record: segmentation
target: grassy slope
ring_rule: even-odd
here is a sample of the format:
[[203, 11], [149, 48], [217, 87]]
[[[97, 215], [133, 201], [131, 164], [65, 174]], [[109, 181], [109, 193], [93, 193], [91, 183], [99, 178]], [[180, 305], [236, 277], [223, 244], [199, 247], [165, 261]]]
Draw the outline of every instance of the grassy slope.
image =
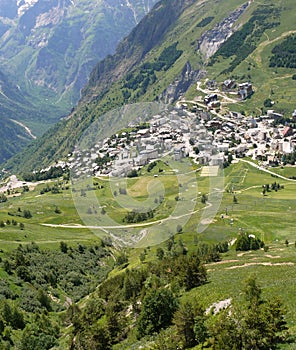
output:
[[[268, 252], [259, 251], [241, 254], [237, 253], [232, 249], [223, 256], [223, 262], [208, 265], [209, 283], [184, 295], [183, 299], [197, 297], [207, 307], [216, 301], [225, 299], [229, 297], [239, 300], [243, 282], [250, 274], [256, 275], [266, 297], [279, 296], [287, 310], [287, 320], [292, 332], [295, 332], [295, 311], [293, 306], [295, 299], [294, 295], [296, 266], [294, 240], [295, 222], [294, 218], [296, 205], [295, 194], [296, 182], [281, 180], [279, 181], [285, 187], [277, 192], [269, 192], [263, 200], [261, 192], [262, 184], [271, 183], [278, 180], [270, 175], [259, 171], [247, 164], [241, 163], [229, 166], [225, 172], [225, 188], [233, 188], [238, 199], [238, 204], [233, 204], [233, 194], [225, 192], [221, 206], [214, 220], [202, 234], [196, 234], [196, 227], [199, 222], [200, 214], [193, 215], [177, 239], [181, 239], [190, 251], [195, 249], [196, 241], [217, 242], [222, 240], [235, 238], [241, 228], [264, 239], [270, 248]], [[77, 215], [69, 189], [60, 194], [47, 194], [40, 196], [38, 191], [45, 186], [40, 184], [36, 189], [19, 197], [11, 198], [2, 207], [0, 211], [0, 220], [5, 220], [13, 218], [7, 215], [7, 211], [16, 212], [18, 207], [30, 210], [33, 215], [32, 219], [14, 218], [19, 222], [25, 222], [25, 228], [22, 232], [19, 227], [9, 226], [0, 229], [1, 247], [4, 251], [9, 251], [21, 243], [37, 242], [39, 246], [55, 249], [62, 240], [71, 245], [79, 242], [88, 243], [94, 243], [97, 239], [95, 234], [86, 229], [49, 228], [39, 225], [43, 223], [64, 224], [77, 224], [82, 223]], [[153, 174], [130, 180], [129, 194], [136, 199], [144, 199], [147, 194], [145, 185], [154, 179]], [[171, 189], [174, 182], [169, 175], [162, 179], [167, 186], [165, 200], [169, 202], [175, 194]], [[198, 172], [197, 177], [198, 190], [203, 193], [207, 192], [209, 182], [207, 178], [201, 178]], [[130, 266], [135, 266], [140, 263], [139, 256], [141, 249], [130, 250]], [[113, 198], [106, 186], [104, 193], [97, 191], [98, 196], [107, 202]], [[156, 246], [151, 245], [145, 261], [156, 259]], [[277, 170], [290, 175], [295, 174], [295, 167]], [[110, 216], [115, 215], [118, 211], [117, 207], [112, 205], [108, 210]], [[222, 220], [220, 214], [224, 213], [227, 206], [229, 214]], [[61, 210], [63, 214], [55, 214], [54, 210], [57, 205]], [[284, 244], [286, 239], [290, 242], [289, 247]], [[198, 198], [197, 207], [201, 206]], [[235, 220], [231, 226], [230, 219]]]
[[[289, 117], [295, 108], [295, 103], [293, 97], [296, 91], [296, 85], [291, 76], [296, 73], [295, 69], [279, 68], [269, 68], [269, 57], [274, 46], [280, 44], [290, 33], [295, 32], [293, 15], [295, 8], [295, 2], [292, 0], [281, 0], [276, 3], [276, 6], [281, 9], [280, 25], [274, 28], [266, 30], [264, 34], [261, 38], [260, 43], [254, 52], [231, 73], [241, 77], [250, 75], [255, 88], [255, 94], [244, 103], [239, 105], [229, 106], [235, 110], [244, 111], [248, 114], [260, 115], [264, 100], [270, 98], [275, 102], [274, 109], [284, 113]], [[229, 64], [229, 60], [223, 60], [212, 67], [208, 67], [209, 78], [216, 79], [221, 82], [230, 76], [220, 74]], [[249, 13], [262, 4], [254, 2], [251, 8], [247, 12]]]
[[[225, 238], [230, 239], [238, 232], [238, 228], [242, 228], [259, 235], [269, 242], [273, 242], [277, 239], [283, 239], [294, 240], [293, 236], [295, 205], [295, 182], [278, 179], [256, 169], [245, 163], [237, 163], [226, 169], [224, 182], [225, 190], [220, 208], [213, 222], [204, 233], [199, 234], [195, 232], [201, 213], [193, 214], [183, 230], [188, 233], [188, 239], [187, 244], [191, 245], [190, 240], [196, 234], [201, 239], [220, 241]], [[78, 230], [59, 230], [42, 227], [39, 223], [62, 224], [83, 224], [78, 216], [72, 198], [70, 190], [65, 190], [59, 194], [48, 193], [40, 196], [39, 191], [46, 185], [38, 185], [35, 190], [15, 197], [10, 197], [7, 202], [1, 204], [0, 221], [14, 218], [7, 215], [8, 211], [16, 213], [18, 208], [30, 210], [33, 215], [32, 219], [26, 219], [15, 217], [17, 221], [25, 223], [27, 229], [23, 232], [28, 235], [28, 243], [38, 238], [40, 242], [52, 234], [47, 232], [55, 232], [59, 235], [57, 241], [63, 234], [59, 231], [71, 232], [79, 237]], [[168, 216], [167, 207], [174, 209], [175, 197], [178, 193], [175, 176], [169, 174], [160, 176], [156, 179], [162, 182], [165, 189], [165, 202], [159, 206], [159, 217]], [[155, 168], [151, 173], [135, 179], [130, 179], [128, 183], [128, 195], [139, 201], [145, 200], [147, 196], [147, 185], [155, 180], [153, 174], [159, 170]], [[106, 210], [111, 217], [118, 215], [118, 203], [106, 181], [98, 181], [104, 183], [105, 189], [96, 190], [99, 202], [107, 205]], [[202, 207], [200, 201], [201, 193], [209, 193], [209, 178], [203, 178], [197, 173], [198, 196], [195, 209]], [[285, 187], [277, 192], [273, 191], [269, 192], [263, 197], [262, 192], [262, 185], [276, 181]], [[7, 239], [10, 234], [17, 235], [10, 241], [15, 241], [20, 233], [18, 227], [12, 230], [12, 226], [1, 229], [1, 237]], [[295, 168], [287, 168], [274, 170], [291, 176], [296, 172]], [[233, 225], [229, 225], [229, 219], [220, 217], [222, 213], [226, 217], [226, 207], [229, 218], [235, 219]], [[54, 211], [57, 206], [63, 212], [57, 215]], [[238, 204], [233, 204], [233, 194], [238, 198]], [[128, 210], [121, 208], [120, 213], [125, 214]], [[184, 233], [182, 237], [187, 240], [187, 233]], [[231, 188], [234, 193], [227, 192]], [[151, 220], [156, 221], [158, 217]]]
[[[204, 65], [203, 58], [196, 50], [197, 42], [203, 32], [210, 29], [246, 1], [221, 0], [214, 8], [211, 1], [197, 2], [187, 8], [173, 24], [163, 29], [164, 33], [147, 53], [139, 64], [135, 64], [140, 54], [146, 47], [133, 46], [133, 36], [129, 36], [121, 45], [114, 57], [101, 62], [92, 73], [89, 86], [84, 91], [85, 95], [68, 121], [62, 123], [20, 156], [15, 158], [8, 166], [13, 166], [14, 172], [25, 168], [32, 169], [46, 165], [67, 155], [83, 130], [95, 119], [101, 115], [124, 104], [139, 101], [154, 101], [180, 73], [188, 60], [194, 69], [206, 69], [208, 73], [207, 78], [216, 78], [219, 83], [230, 76], [220, 74], [229, 64], [230, 60], [223, 60], [209, 67]], [[291, 14], [295, 4], [289, 0], [283, 0], [275, 6], [281, 10], [281, 24], [262, 35], [259, 46], [246, 61], [240, 64], [232, 73], [245, 81], [249, 73], [254, 86], [255, 92], [251, 99], [233, 106], [229, 105], [230, 109], [244, 111], [248, 114], [261, 114], [264, 100], [270, 97], [276, 101], [275, 110], [291, 113], [295, 108], [293, 99], [295, 84], [291, 77], [295, 70], [278, 69], [276, 74], [268, 66], [268, 56], [272, 47], [281, 41], [277, 40], [265, 46], [267, 38], [272, 40], [293, 29], [293, 19]], [[145, 62], [152, 62], [159, 57], [164, 49], [178, 41], [177, 49], [184, 52], [168, 70], [155, 72], [157, 79], [155, 83], [148, 86], [145, 94], [137, 96], [139, 89], [131, 91], [131, 96], [128, 100], [124, 100], [122, 91], [125, 81], [125, 74], [129, 71], [136, 75], [140, 72], [140, 66]], [[253, 1], [244, 15], [239, 19], [237, 25], [247, 22], [255, 9], [263, 4]], [[203, 18], [214, 16], [213, 21], [204, 27], [196, 27]], [[151, 17], [146, 22], [142, 21], [135, 31], [146, 32], [145, 26], [150, 25]], [[189, 90], [187, 96], [192, 98], [196, 96], [194, 85]], [[136, 46], [141, 44], [141, 34], [137, 33], [136, 39]], [[156, 24], [155, 31], [159, 30]]]
[[[296, 269], [295, 248], [294, 244], [295, 240], [295, 194], [296, 184], [288, 181], [280, 181], [286, 188], [277, 192], [270, 192], [262, 201], [261, 188], [262, 184], [274, 182], [276, 179], [268, 174], [262, 173], [243, 163], [239, 163], [228, 168], [225, 172], [225, 183], [226, 189], [230, 184], [235, 186], [236, 194], [239, 199], [239, 204], [233, 205], [233, 194], [225, 193], [221, 207], [214, 221], [202, 235], [195, 234], [195, 228], [199, 218], [194, 215], [185, 228], [184, 233], [177, 235], [176, 240], [182, 239], [189, 251], [195, 250], [196, 241], [216, 242], [227, 239], [231, 240], [239, 233], [239, 228], [243, 228], [246, 232], [255, 234], [264, 239], [269, 248], [267, 252], [262, 251], [244, 252], [235, 252], [233, 248], [227, 253], [223, 254], [222, 262], [207, 264], [209, 283], [184, 294], [182, 299], [198, 300], [206, 308], [215, 302], [229, 298], [239, 303], [242, 297], [243, 282], [251, 275], [256, 276], [259, 284], [263, 291], [263, 298], [279, 297], [286, 310], [286, 318], [291, 334], [296, 334], [295, 320], [296, 316], [294, 305], [295, 301], [294, 291], [296, 282], [295, 277]], [[134, 250], [130, 256], [130, 266], [136, 266], [139, 262], [140, 251]], [[156, 259], [156, 247], [152, 247], [148, 250], [147, 261]], [[281, 171], [289, 176], [296, 173], [296, 168], [286, 168]], [[226, 205], [229, 209], [229, 218], [221, 219], [219, 214], [224, 213]], [[280, 346], [283, 349], [294, 349], [295, 343]], [[126, 342], [124, 349], [132, 345], [132, 340]], [[290, 243], [288, 248], [285, 243], [286, 238]], [[207, 186], [200, 186], [201, 190], [206, 190]], [[230, 218], [234, 219], [234, 225], [230, 224]]]
[[[293, 230], [294, 224], [293, 215], [295, 208], [294, 190], [296, 186], [295, 182], [278, 179], [266, 173], [261, 172], [245, 163], [238, 163], [227, 168], [225, 172], [225, 190], [232, 188], [238, 200], [238, 204], [233, 204], [233, 193], [224, 192], [222, 203], [213, 223], [208, 228], [206, 232], [200, 235], [201, 238], [218, 242], [222, 237], [215, 237], [215, 232], [222, 232], [220, 236], [229, 238], [233, 237], [233, 232], [237, 232], [239, 227], [249, 230], [256, 234], [264, 235], [265, 240], [272, 242], [276, 239], [286, 239], [293, 240]], [[18, 207], [30, 210], [34, 217], [28, 220], [16, 217], [17, 220], [25, 223], [29, 233], [31, 232], [35, 234], [41, 229], [40, 223], [63, 224], [82, 224], [78, 216], [72, 199], [70, 190], [65, 190], [59, 194], [48, 193], [40, 196], [39, 191], [46, 185], [38, 185], [35, 190], [10, 199], [5, 203], [1, 204], [0, 219], [6, 221], [7, 218], [12, 218], [7, 215], [8, 211], [15, 213]], [[145, 200], [147, 193], [146, 185], [155, 180], [152, 173], [136, 179], [129, 180], [128, 195], [137, 200]], [[173, 203], [178, 192], [175, 185], [174, 175], [163, 175], [156, 180], [163, 182], [166, 193], [165, 198], [165, 203]], [[108, 214], [112, 216], [117, 214], [116, 199], [111, 192], [109, 187], [105, 185], [104, 189], [95, 191], [101, 203], [109, 204]], [[266, 196], [262, 196], [262, 185], [276, 181], [285, 187], [281, 190], [268, 192]], [[193, 235], [201, 214], [195, 213], [183, 231], [189, 232], [188, 238]], [[207, 193], [209, 188], [209, 178], [202, 178], [197, 172], [197, 183], [199, 193]], [[291, 176], [296, 172], [295, 168], [287, 168], [274, 170]], [[234, 219], [234, 224], [230, 227], [228, 219], [221, 219], [220, 215], [225, 212], [227, 207], [228, 216]], [[160, 214], [163, 218], [167, 213], [164, 205]], [[196, 208], [201, 208], [200, 194], [196, 204]], [[56, 206], [62, 210], [61, 214], [54, 213]], [[51, 229], [43, 227], [42, 232], [51, 231]], [[34, 240], [37, 236], [28, 237], [28, 241]], [[2, 229], [2, 237], [9, 228]], [[8, 232], [18, 232], [18, 228], [14, 231], [10, 228]], [[42, 234], [39, 238], [40, 242], [44, 238]], [[70, 230], [73, 234], [76, 230]], [[122, 209], [124, 214], [127, 211]]]
[[[14, 158], [7, 166], [15, 171], [40, 168], [66, 156], [74, 145], [74, 140], [78, 139], [84, 129], [89, 125], [92, 120], [109, 111], [127, 103], [133, 103], [137, 101], [154, 101], [180, 73], [187, 61], [191, 62], [193, 69], [199, 69], [203, 67], [202, 59], [196, 51], [197, 40], [205, 30], [209, 29], [228, 15], [228, 14], [246, 1], [236, 1], [232, 0], [224, 1], [220, 0], [218, 5], [214, 8], [211, 1], [199, 1], [188, 7], [176, 21], [171, 20], [171, 24], [164, 28], [156, 23], [151, 23], [151, 16], [139, 24], [135, 31], [139, 30], [139, 33], [128, 36], [118, 49], [116, 55], [101, 62], [95, 69], [91, 75], [89, 84], [84, 90], [85, 95], [68, 121], [62, 122], [29, 148], [26, 152]], [[148, 87], [145, 94], [137, 98], [134, 92], [128, 101], [123, 101], [122, 88], [125, 81], [125, 72], [130, 71], [136, 74], [140, 71], [139, 66], [146, 62], [152, 62], [159, 57], [163, 49], [178, 41], [177, 49], [182, 50], [183, 54], [168, 70], [156, 72], [157, 81]], [[148, 31], [156, 33], [153, 38], [155, 42], [153, 47], [138, 64], [134, 65], [142, 51], [146, 51], [146, 37], [142, 37]], [[210, 24], [202, 28], [196, 26], [202, 19], [209, 16], [217, 16]], [[173, 17], [175, 9], [169, 7], [169, 15]], [[156, 26], [153, 31], [146, 27], [152, 25]], [[154, 15], [159, 22], [157, 11]], [[138, 48], [142, 43], [143, 47]], [[132, 46], [135, 41], [136, 46]], [[103, 92], [106, 88], [107, 92]]]

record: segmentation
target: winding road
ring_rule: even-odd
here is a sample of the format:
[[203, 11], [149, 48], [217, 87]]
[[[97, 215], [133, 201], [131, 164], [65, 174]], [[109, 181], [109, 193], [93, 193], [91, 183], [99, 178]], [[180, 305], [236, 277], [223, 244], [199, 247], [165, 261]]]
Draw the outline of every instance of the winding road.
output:
[[60, 224], [46, 224], [44, 223], [40, 225], [50, 227], [57, 228], [62, 228], [83, 229], [98, 229], [102, 230], [115, 229], [123, 229], [132, 228], [145, 227], [158, 224], [161, 224], [167, 221], [174, 220], [178, 220], [184, 217], [193, 215], [194, 214], [203, 210], [210, 208], [212, 204], [208, 202], [206, 206], [202, 208], [198, 209], [195, 210], [188, 213], [177, 216], [170, 216], [166, 218], [157, 220], [152, 222], [143, 223], [137, 224], [124, 225], [102, 226], [82, 225], [78, 224], [74, 225]]

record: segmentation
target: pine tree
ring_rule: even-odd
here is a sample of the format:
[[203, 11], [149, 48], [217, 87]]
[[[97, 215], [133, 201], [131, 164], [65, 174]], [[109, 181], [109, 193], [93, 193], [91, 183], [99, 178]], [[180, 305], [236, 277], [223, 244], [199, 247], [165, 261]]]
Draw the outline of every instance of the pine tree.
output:
[[168, 327], [171, 323], [174, 313], [177, 309], [177, 300], [173, 294], [169, 289], [154, 289], [144, 298], [141, 312], [138, 323], [138, 335], [141, 337], [145, 335], [152, 334], [155, 332], [159, 332], [162, 328]]

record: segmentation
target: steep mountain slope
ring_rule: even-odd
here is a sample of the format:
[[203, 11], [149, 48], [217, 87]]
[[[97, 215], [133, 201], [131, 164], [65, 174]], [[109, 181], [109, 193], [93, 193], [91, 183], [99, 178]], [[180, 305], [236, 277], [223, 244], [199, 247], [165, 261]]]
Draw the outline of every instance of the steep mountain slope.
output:
[[[19, 88], [17, 99], [10, 86], [2, 87], [6, 89], [8, 98], [2, 100], [0, 106], [0, 113], [8, 118], [15, 118], [31, 128], [34, 134], [39, 135], [62, 116], [68, 113], [77, 102], [80, 96], [80, 91], [87, 81], [89, 74], [98, 60], [102, 59], [108, 54], [113, 53], [120, 39], [127, 35], [130, 31], [151, 8], [157, 0], [82, 0], [78, 1], [62, 0], [47, 1], [40, 0], [0, 1], [0, 69], [5, 75], [10, 77], [11, 83]], [[0, 156], [0, 162], [6, 159]], [[21, 104], [16, 103], [23, 99]]]
[[88, 75], [96, 62], [112, 52], [121, 38], [128, 33], [149, 10], [157, 0], [135, 0], [131, 1], [107, 0], [57, 1], [15, 1], [8, 3], [4, 2], [0, 5], [1, 27], [0, 35], [2, 34], [0, 41], [1, 63], [2, 70], [13, 75], [20, 86], [24, 89], [29, 91], [36, 96], [35, 90], [39, 87], [39, 93], [46, 93], [47, 89], [54, 93], [56, 103], [76, 103], [81, 88], [87, 81]]
[[[14, 166], [14, 170], [40, 168], [64, 157], [73, 150], [76, 141], [92, 121], [107, 111], [127, 103], [142, 101], [162, 100], [170, 103], [185, 94], [192, 99], [196, 95], [195, 82], [206, 74], [211, 79], [218, 79], [222, 81], [232, 76], [242, 80], [251, 79], [254, 83], [258, 97], [255, 105], [251, 105], [253, 98], [238, 107], [247, 113], [253, 109], [261, 111], [264, 100], [270, 95], [270, 89], [260, 90], [262, 74], [266, 72], [269, 83], [274, 69], [268, 66], [268, 60], [263, 56], [260, 68], [260, 75], [250, 75], [250, 70], [256, 67], [248, 62], [258, 51], [267, 36], [275, 40], [270, 41], [269, 50], [281, 41], [284, 34], [293, 29], [292, 11], [296, 6], [292, 0], [283, 0], [274, 5], [267, 0], [259, 3], [242, 1], [226, 0], [217, 1], [214, 8], [212, 1], [185, 0], [181, 1], [162, 0], [119, 45], [115, 54], [98, 63], [91, 75], [89, 83], [83, 91], [82, 99], [72, 114], [34, 144], [23, 154], [8, 165], [10, 167]], [[278, 82], [288, 79], [292, 83], [293, 68], [283, 70], [277, 69]], [[231, 46], [232, 39], [239, 48], [224, 58], [223, 47]], [[293, 111], [291, 100], [286, 111]]]
[[[20, 92], [19, 87], [15, 85], [0, 71], [0, 120], [1, 124], [0, 133], [0, 159], [4, 161], [10, 158], [12, 155], [17, 153], [36, 137], [35, 136], [26, 125], [30, 125], [29, 117], [33, 111], [36, 121], [43, 117], [39, 110], [34, 107], [26, 97]], [[22, 120], [27, 124], [25, 125], [18, 120]]]
[[[14, 154], [20, 151], [27, 143], [33, 140], [32, 136], [26, 131], [27, 130], [15, 121], [11, 119], [1, 116], [0, 140], [1, 157], [4, 161], [10, 158], [11, 154]], [[7, 139], [11, 140], [7, 143]]]

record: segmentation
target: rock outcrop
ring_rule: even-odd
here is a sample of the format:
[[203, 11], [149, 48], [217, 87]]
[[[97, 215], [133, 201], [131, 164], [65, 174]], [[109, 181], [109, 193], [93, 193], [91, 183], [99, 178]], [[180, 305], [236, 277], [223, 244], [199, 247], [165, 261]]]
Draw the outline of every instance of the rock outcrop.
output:
[[219, 23], [212, 29], [204, 33], [200, 38], [197, 45], [197, 50], [199, 50], [205, 57], [207, 59], [214, 55], [221, 45], [234, 33], [237, 28], [235, 24], [239, 17], [244, 13], [248, 6], [249, 6], [250, 2], [247, 2], [241, 6], [230, 14], [229, 16]]
[[159, 100], [167, 104], [173, 103], [175, 101], [185, 93], [192, 84], [200, 79], [205, 75], [205, 71], [201, 70], [193, 70], [191, 65], [188, 61], [183, 68], [180, 74], [175, 80], [174, 82], [170, 84], [160, 96]]

